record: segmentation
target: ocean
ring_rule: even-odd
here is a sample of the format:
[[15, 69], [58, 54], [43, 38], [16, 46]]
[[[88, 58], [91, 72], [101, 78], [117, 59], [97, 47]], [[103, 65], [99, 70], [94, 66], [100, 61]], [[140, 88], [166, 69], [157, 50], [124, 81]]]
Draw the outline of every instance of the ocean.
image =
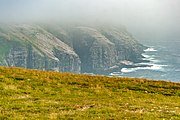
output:
[[120, 76], [135, 77], [140, 78], [144, 78], [158, 80], [162, 80], [176, 82], [180, 82], [180, 40], [173, 40], [168, 41], [163, 41], [159, 42], [145, 43], [145, 46], [149, 47], [144, 51], [144, 52], [142, 55], [144, 60], [148, 60], [150, 62], [144, 62], [139, 64], [145, 65], [149, 65], [147, 67], [143, 67], [127, 68], [122, 68], [121, 71], [112, 73], [113, 75]]

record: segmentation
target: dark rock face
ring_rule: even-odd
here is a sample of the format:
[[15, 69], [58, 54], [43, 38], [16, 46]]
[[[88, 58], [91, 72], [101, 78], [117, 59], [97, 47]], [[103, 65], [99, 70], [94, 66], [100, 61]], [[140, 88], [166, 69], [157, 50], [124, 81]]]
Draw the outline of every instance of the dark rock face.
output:
[[81, 60], [82, 64], [81, 66], [82, 70], [82, 72], [88, 72], [88, 73], [93, 71], [95, 73], [105, 74], [109, 71], [113, 71], [112, 67], [117, 69], [116, 65], [120, 67], [120, 61], [126, 60], [136, 62], [140, 61], [142, 57], [141, 55], [143, 51], [144, 47], [140, 44], [124, 29], [119, 30], [114, 28], [99, 28], [97, 27], [96, 29], [87, 27], [78, 27], [74, 29], [72, 37], [73, 45], [74, 48], [76, 52], [79, 56]]
[[91, 28], [83, 27], [77, 27], [79, 28], [75, 28], [73, 35], [73, 46], [76, 52], [79, 56], [81, 60], [82, 64], [81, 63], [82, 72], [88, 72], [88, 73], [93, 71], [94, 72], [101, 71], [110, 67], [114, 64], [116, 60], [115, 55], [115, 47], [114, 43], [111, 42], [104, 36], [96, 30]]
[[127, 60], [137, 62], [143, 57], [141, 55], [143, 51], [145, 48], [144, 46], [138, 43], [128, 31], [124, 28], [118, 28], [120, 29], [114, 28], [100, 28], [101, 33], [106, 37], [112, 42], [115, 44], [117, 59], [118, 61]]
[[16, 41], [15, 44], [7, 43], [11, 46], [0, 62], [1, 65], [12, 66], [28, 68], [35, 69], [47, 70], [56, 71], [69, 72], [80, 73], [80, 60], [78, 56], [73, 50], [74, 49], [70, 47], [64, 43], [60, 40], [56, 38], [51, 34], [42, 29], [37, 26], [33, 25], [20, 25], [16, 26], [17, 25], [8, 27], [7, 33], [11, 38], [8, 40], [5, 38], [0, 40], [5, 42], [7, 41]]
[[65, 29], [60, 26], [47, 26], [30, 25], [24, 24], [22, 25], [16, 25], [0, 26], [0, 61], [0, 65], [7, 66], [14, 66], [27, 68], [34, 69], [57, 71], [79, 73], [90, 73], [107, 74], [113, 70], [117, 70], [122, 66], [121, 61], [127, 60], [128, 61], [136, 62], [140, 61], [142, 57], [141, 55], [143, 51], [144, 46], [140, 44], [133, 38], [131, 34], [127, 32], [125, 28], [105, 27], [84, 27], [72, 26]]
[[14, 66], [27, 68], [34, 69], [46, 70], [55, 71], [71, 72], [78, 73], [80, 72], [80, 61], [78, 57], [76, 56], [70, 55], [65, 53], [61, 51], [56, 49], [53, 51], [56, 58], [48, 58], [50, 57], [46, 55], [34, 48], [21, 47], [17, 46], [19, 47], [12, 48], [9, 53], [6, 57], [5, 60], [7, 64], [5, 65], [10, 66]]
[[25, 48], [21, 47], [17, 46], [19, 47], [15, 47], [11, 48], [9, 53], [6, 57], [6, 62], [8, 66], [15, 66], [22, 67], [26, 67], [27, 61], [26, 63], [27, 55], [27, 50]]

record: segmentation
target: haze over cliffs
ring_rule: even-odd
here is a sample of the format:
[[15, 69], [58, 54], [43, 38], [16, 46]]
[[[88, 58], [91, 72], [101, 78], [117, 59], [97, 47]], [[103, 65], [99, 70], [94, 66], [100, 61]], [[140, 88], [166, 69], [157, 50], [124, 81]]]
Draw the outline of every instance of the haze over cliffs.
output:
[[102, 26], [70, 25], [66, 26], [60, 25], [54, 25], [20, 24], [0, 24], [0, 66], [12, 66], [28, 68], [32, 69], [36, 69], [67, 72], [80, 73], [104, 73], [109, 72], [113, 69], [121, 67], [121, 61], [127, 60], [128, 61], [136, 62], [140, 61], [142, 57], [141, 55], [143, 51], [144, 46], [137, 42], [133, 37], [124, 27]]

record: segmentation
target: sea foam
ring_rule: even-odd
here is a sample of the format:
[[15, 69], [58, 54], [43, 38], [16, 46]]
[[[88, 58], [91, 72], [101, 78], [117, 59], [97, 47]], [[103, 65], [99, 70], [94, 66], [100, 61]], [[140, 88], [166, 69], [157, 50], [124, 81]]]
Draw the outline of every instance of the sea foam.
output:
[[134, 71], [141, 70], [147, 70], [160, 71], [164, 71], [164, 67], [168, 66], [166, 65], [152, 64], [145, 64], [150, 66], [145, 67], [141, 67], [131, 68], [122, 68], [121, 71], [123, 73], [136, 72]]
[[148, 52], [153, 52], [158, 51], [153, 48], [147, 48], [147, 49], [143, 51]]

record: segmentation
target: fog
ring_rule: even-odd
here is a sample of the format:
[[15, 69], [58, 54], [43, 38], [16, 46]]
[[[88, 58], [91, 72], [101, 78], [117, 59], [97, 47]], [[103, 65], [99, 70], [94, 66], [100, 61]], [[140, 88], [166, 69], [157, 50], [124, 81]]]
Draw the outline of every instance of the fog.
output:
[[1, 17], [0, 22], [14, 22], [12, 23], [21, 22], [26, 22], [24, 23], [31, 22], [60, 22], [89, 23], [93, 24], [94, 23], [104, 23], [108, 24], [117, 25], [121, 24], [126, 26], [129, 31], [133, 33], [133, 34], [137, 39], [146, 41], [147, 40], [174, 39], [180, 38], [180, 27], [179, 23], [180, 19], [180, 0], [0, 0], [0, 13]]

